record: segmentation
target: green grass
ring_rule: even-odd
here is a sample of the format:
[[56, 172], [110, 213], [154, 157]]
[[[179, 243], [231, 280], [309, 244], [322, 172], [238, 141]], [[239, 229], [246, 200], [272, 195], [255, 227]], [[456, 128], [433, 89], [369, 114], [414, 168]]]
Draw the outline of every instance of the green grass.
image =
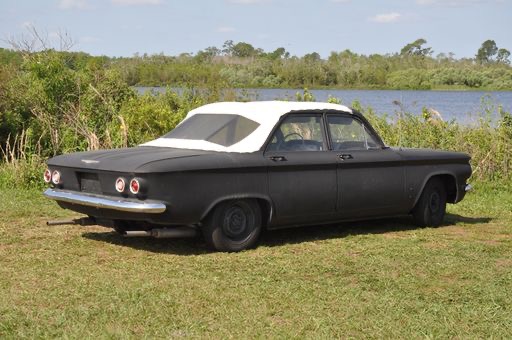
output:
[[372, 338], [446, 338], [508, 338], [512, 332], [512, 191], [496, 186], [477, 184], [476, 189], [462, 203], [450, 207], [446, 227], [417, 229], [405, 218], [296, 229], [266, 233], [257, 249], [234, 254], [208, 253], [202, 240], [125, 239], [103, 228], [70, 226], [47, 227], [45, 220], [74, 215], [59, 208], [36, 191], [2, 190], [0, 196], [0, 338], [38, 337], [101, 338], [149, 337], [168, 338], [190, 337], [239, 338], [245, 337]]

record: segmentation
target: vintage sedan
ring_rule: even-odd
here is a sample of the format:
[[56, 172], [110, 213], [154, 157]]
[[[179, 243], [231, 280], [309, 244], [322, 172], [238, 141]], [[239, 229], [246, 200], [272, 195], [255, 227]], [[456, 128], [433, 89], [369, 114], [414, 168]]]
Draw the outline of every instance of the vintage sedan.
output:
[[270, 101], [266, 102], [225, 102], [209, 104], [192, 110], [176, 128], [160, 138], [132, 148], [74, 153], [55, 157], [49, 160], [43, 179], [51, 186], [43, 193], [62, 207], [88, 216], [68, 222], [108, 226], [127, 236], [176, 237], [202, 234], [210, 248], [221, 251], [239, 251], [255, 245], [262, 229], [309, 225], [411, 214], [419, 226], [439, 226], [443, 221], [447, 203], [457, 203], [463, 199], [468, 188], [467, 181], [471, 174], [470, 157], [464, 153], [416, 149], [393, 148], [387, 147], [362, 114], [345, 106], [327, 103]]

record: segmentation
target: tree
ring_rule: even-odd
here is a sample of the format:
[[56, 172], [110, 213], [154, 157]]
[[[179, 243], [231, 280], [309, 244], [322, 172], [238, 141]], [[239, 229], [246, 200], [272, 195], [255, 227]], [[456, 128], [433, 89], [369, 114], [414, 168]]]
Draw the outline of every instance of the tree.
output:
[[233, 46], [232, 49], [232, 54], [233, 56], [242, 58], [255, 56], [257, 53], [257, 51], [251, 44], [243, 42], [239, 42]]
[[477, 62], [481, 63], [481, 64], [485, 63], [489, 63], [493, 61], [493, 57], [498, 53], [498, 48], [494, 40], [485, 40], [480, 47], [477, 52], [476, 57]]
[[217, 56], [221, 54], [221, 50], [218, 48], [214, 46], [211, 46], [204, 49], [204, 52], [213, 57]]
[[222, 53], [225, 55], [231, 56], [233, 52], [233, 47], [234, 45], [233, 40], [229, 40], [225, 41], [222, 47]]
[[317, 52], [314, 52], [304, 55], [303, 59], [307, 62], [316, 62], [320, 60], [321, 58], [321, 57]]
[[288, 52], [284, 49], [286, 48], [280, 47], [278, 48], [272, 52], [267, 54], [267, 55], [271, 60], [275, 60], [283, 58], [287, 59], [289, 56], [289, 52]]
[[420, 56], [424, 57], [429, 56], [433, 53], [433, 51], [431, 47], [423, 47], [427, 42], [424, 38], [420, 38], [411, 43], [408, 44], [402, 48], [400, 54], [404, 56]]
[[221, 54], [221, 50], [216, 47], [212, 46], [208, 47], [203, 50], [199, 51], [196, 55], [195, 59], [200, 62], [210, 62], [217, 56]]
[[506, 49], [502, 48], [498, 50], [496, 60], [499, 63], [505, 64], [509, 65], [510, 63], [509, 56], [510, 58], [511, 52]]

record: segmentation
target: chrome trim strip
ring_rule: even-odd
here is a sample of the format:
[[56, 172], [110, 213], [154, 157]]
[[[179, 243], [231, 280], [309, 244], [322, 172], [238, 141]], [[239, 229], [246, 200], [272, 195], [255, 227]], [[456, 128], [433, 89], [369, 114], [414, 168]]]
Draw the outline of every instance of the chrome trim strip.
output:
[[469, 184], [468, 183], [465, 187], [465, 192], [468, 192], [472, 190], [474, 188]]
[[166, 205], [161, 202], [135, 202], [109, 196], [102, 196], [102, 197], [89, 194], [53, 189], [49, 188], [43, 193], [47, 198], [63, 202], [98, 208], [110, 209], [119, 211], [141, 213], [152, 213], [150, 214], [163, 213], [166, 209]]

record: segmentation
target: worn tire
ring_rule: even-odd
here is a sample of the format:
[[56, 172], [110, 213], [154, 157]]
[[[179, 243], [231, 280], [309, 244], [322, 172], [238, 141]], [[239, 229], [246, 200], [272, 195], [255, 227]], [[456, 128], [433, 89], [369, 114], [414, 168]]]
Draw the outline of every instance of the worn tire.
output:
[[226, 252], [236, 252], [253, 247], [256, 243], [261, 232], [262, 224], [261, 208], [255, 200], [233, 200], [220, 203], [213, 211], [203, 223], [202, 232], [207, 245], [214, 250]]
[[412, 212], [413, 217], [417, 225], [423, 227], [431, 226], [434, 227], [441, 225], [445, 216], [447, 199], [447, 195], [446, 188], [442, 180], [438, 178], [432, 178], [427, 183], [417, 203]]

